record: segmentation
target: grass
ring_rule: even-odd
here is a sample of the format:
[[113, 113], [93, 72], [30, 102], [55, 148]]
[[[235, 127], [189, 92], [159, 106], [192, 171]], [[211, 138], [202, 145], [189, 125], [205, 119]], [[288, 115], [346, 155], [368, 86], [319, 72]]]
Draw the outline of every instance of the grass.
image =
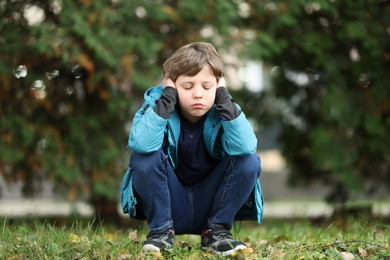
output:
[[[51, 223], [37, 220], [32, 224], [25, 221], [6, 220], [0, 220], [0, 259], [222, 259], [222, 257], [206, 253], [200, 250], [200, 236], [188, 235], [177, 236], [175, 250], [154, 254], [143, 254], [142, 249], [142, 242], [145, 238], [147, 231], [147, 227], [140, 231], [131, 228], [122, 229], [103, 223], [76, 221], [71, 225]], [[324, 222], [314, 223], [302, 220], [298, 221], [265, 220], [265, 224], [259, 225], [252, 222], [244, 222], [240, 225], [236, 224], [237, 237], [252, 247], [227, 258], [234, 259], [354, 259], [390, 259], [390, 224], [386, 221], [378, 221], [349, 218], [347, 221], [339, 220], [331, 222]]]

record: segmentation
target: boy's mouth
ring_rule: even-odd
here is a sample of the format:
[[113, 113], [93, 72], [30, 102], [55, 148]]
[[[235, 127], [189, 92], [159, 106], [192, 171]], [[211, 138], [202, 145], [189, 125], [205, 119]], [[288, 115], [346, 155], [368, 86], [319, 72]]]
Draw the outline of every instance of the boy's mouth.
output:
[[193, 104], [192, 107], [192, 108], [196, 109], [200, 109], [204, 107], [204, 105], [199, 103], [195, 103], [197, 104]]

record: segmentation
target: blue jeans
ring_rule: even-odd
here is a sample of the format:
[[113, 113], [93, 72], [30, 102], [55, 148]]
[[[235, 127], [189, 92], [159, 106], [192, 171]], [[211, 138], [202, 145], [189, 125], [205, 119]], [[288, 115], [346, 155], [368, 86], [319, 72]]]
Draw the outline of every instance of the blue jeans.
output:
[[261, 169], [259, 157], [255, 154], [241, 157], [234, 156], [223, 159], [208, 176], [199, 183], [192, 186], [183, 186], [179, 181], [165, 153], [161, 150], [148, 154], [133, 153], [130, 162], [135, 193], [148, 222], [149, 227], [153, 232], [160, 233], [173, 228], [176, 234], [200, 234], [203, 228], [212, 228], [216, 225], [224, 225], [230, 229], [236, 214], [246, 201], [254, 187], [256, 181], [260, 174]]

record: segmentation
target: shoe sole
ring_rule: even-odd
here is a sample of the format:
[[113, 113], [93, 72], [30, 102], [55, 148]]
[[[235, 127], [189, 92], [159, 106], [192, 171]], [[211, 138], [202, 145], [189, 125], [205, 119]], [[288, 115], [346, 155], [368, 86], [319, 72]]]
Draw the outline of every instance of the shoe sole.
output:
[[149, 244], [143, 246], [143, 251], [146, 252], [160, 252], [160, 248], [157, 247], [153, 245]]
[[247, 249], [247, 247], [243, 245], [238, 245], [233, 249], [226, 251], [222, 252], [220, 251], [216, 251], [215, 249], [208, 247], [202, 247], [202, 251], [203, 250], [207, 252], [210, 252], [218, 255], [227, 256], [232, 254], [240, 250]]
[[143, 246], [143, 251], [146, 252], [161, 252], [161, 250], [167, 250], [169, 251], [173, 249], [173, 246], [165, 246], [165, 247], [160, 249], [160, 248], [151, 244], [147, 244]]

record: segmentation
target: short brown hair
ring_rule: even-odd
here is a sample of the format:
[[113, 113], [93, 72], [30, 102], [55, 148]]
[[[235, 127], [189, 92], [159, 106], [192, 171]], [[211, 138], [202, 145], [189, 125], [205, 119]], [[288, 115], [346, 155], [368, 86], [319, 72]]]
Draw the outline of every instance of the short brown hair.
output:
[[212, 44], [205, 42], [195, 42], [183, 46], [180, 48], [171, 56], [164, 62], [163, 67], [165, 77], [169, 77], [175, 82], [180, 75], [188, 76], [194, 76], [200, 71], [207, 65], [209, 66], [214, 76], [218, 79], [224, 76], [224, 66], [222, 60], [220, 56]]

